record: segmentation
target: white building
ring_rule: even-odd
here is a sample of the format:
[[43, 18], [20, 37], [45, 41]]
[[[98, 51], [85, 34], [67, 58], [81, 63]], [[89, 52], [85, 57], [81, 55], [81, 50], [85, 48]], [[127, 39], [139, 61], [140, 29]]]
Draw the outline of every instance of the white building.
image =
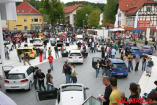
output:
[[76, 17], [76, 11], [80, 8], [84, 6], [85, 5], [79, 4], [77, 5], [66, 7], [64, 8], [65, 14], [65, 23], [73, 27], [75, 26], [75, 22], [76, 18], [75, 15]]

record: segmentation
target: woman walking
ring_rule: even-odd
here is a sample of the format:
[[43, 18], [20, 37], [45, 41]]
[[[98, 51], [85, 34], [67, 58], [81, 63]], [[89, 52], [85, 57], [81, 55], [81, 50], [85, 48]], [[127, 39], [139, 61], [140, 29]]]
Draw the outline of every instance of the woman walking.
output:
[[99, 79], [98, 77], [100, 66], [99, 60], [97, 60], [96, 69], [96, 78]]

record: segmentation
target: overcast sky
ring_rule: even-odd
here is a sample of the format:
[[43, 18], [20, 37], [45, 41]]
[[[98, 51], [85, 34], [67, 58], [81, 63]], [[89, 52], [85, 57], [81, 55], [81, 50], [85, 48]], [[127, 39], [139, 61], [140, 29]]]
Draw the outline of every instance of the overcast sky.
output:
[[60, 0], [65, 3], [75, 1], [85, 1], [97, 3], [106, 3], [106, 0]]

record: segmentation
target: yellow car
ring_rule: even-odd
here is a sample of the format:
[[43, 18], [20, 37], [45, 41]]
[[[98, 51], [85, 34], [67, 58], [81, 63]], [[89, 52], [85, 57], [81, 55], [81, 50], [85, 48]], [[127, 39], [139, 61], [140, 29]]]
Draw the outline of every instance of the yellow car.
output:
[[20, 48], [17, 49], [17, 53], [20, 52], [22, 53], [21, 56], [22, 59], [24, 56], [24, 52], [27, 53], [28, 53], [29, 57], [35, 59], [35, 58], [37, 55], [37, 53], [34, 47], [28, 47], [30, 46], [26, 47]]
[[46, 36], [41, 33], [39, 33], [39, 38], [44, 39], [45, 37]]

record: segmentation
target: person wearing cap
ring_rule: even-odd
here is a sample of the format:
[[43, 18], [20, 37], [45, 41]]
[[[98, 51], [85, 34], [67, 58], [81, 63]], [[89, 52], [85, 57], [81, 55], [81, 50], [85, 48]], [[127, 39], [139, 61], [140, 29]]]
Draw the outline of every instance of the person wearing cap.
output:
[[135, 60], [136, 66], [135, 67], [135, 71], [138, 71], [138, 68], [140, 60], [140, 54], [139, 52], [136, 56]]
[[150, 58], [149, 62], [148, 60], [147, 69], [147, 73], [149, 74], [145, 75], [150, 77], [151, 76], [152, 68], [154, 65], [154, 61], [153, 63], [152, 58]]
[[133, 61], [133, 55], [132, 57], [131, 53], [129, 53], [128, 58], [128, 72], [132, 72], [130, 70], [131, 67], [132, 69], [133, 71], [132, 59]]

